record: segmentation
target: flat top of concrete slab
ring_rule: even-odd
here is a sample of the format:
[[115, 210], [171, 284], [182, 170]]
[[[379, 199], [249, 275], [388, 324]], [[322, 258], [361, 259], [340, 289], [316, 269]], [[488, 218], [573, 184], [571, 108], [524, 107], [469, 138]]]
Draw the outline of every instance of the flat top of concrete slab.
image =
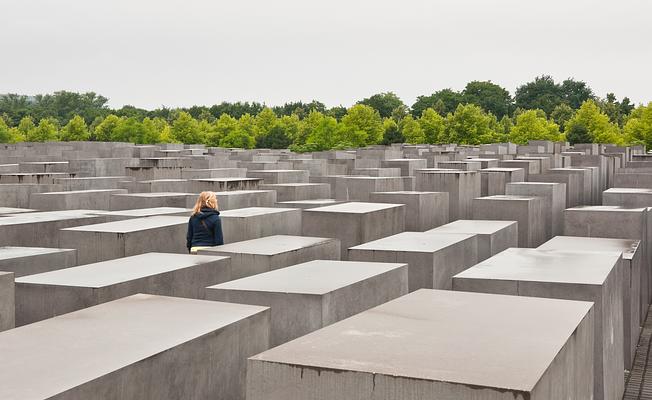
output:
[[337, 239], [315, 237], [284, 235], [274, 235], [265, 237], [238, 242], [208, 248], [200, 250], [200, 254], [204, 254], [208, 255], [216, 253], [235, 253], [264, 255], [273, 255], [300, 250], [304, 248], [335, 241]]
[[13, 214], [17, 214], [34, 212], [38, 210], [21, 208], [1, 207], [0, 208], [0, 215]]
[[179, 182], [188, 182], [188, 180], [184, 179], [156, 179], [152, 180], [147, 180], [135, 182], [136, 183], [143, 184], [160, 183]]
[[533, 185], [546, 186], [558, 186], [563, 185], [563, 183], [551, 182], [509, 182], [511, 183], [507, 183], [507, 185], [530, 185], [535, 186]]
[[168, 216], [157, 215], [149, 217], [136, 218], [117, 221], [97, 224], [86, 225], [62, 229], [62, 231], [94, 232], [117, 233], [128, 233], [163, 227], [171, 226], [188, 223], [189, 217], [183, 216]]
[[287, 267], [216, 285], [209, 288], [214, 289], [258, 291], [322, 295], [398, 268], [404, 268], [408, 264], [325, 260], [316, 260]]
[[361, 372], [487, 387], [526, 391], [531, 391], [591, 308], [593, 303], [552, 299], [434, 290], [419, 290], [252, 357], [252, 359], [314, 368]]
[[491, 168], [487, 168], [479, 170], [479, 172], [517, 172], [515, 171], [523, 170], [523, 168], [509, 168], [493, 167]]
[[602, 253], [521, 248], [510, 248], [458, 274], [453, 278], [476, 279], [485, 279], [514, 281], [569, 283], [593, 285], [601, 285], [614, 267], [618, 264], [621, 254], [616, 252], [612, 253]]
[[264, 215], [269, 214], [276, 214], [300, 210], [295, 208], [284, 208], [276, 207], [278, 208], [268, 207], [249, 207], [247, 208], [243, 208], [221, 211], [221, 216], [230, 218], [239, 217], [248, 217]]
[[204, 263], [217, 261], [226, 259], [228, 257], [159, 253], [147, 253], [139, 255], [63, 269], [21, 277], [16, 279], [17, 284], [31, 284], [82, 287], [99, 288], [168, 272], [187, 268]]
[[124, 180], [128, 180], [133, 179], [132, 177], [124, 176], [105, 176], [103, 177], [72, 177], [56, 178], [57, 181], [75, 181], [96, 180], [118, 180], [116, 179]]
[[573, 211], [586, 211], [609, 212], [615, 212], [613, 211], [619, 212], [640, 213], [646, 210], [646, 208], [624, 208], [620, 206], [578, 206], [576, 207], [568, 208], [564, 210], [564, 212]]
[[113, 196], [132, 197], [152, 198], [163, 197], [169, 197], [192, 196], [196, 196], [197, 194], [190, 193], [172, 192], [152, 192], [150, 193], [123, 193], [113, 194]]
[[91, 189], [89, 190], [66, 191], [55, 192], [51, 192], [35, 193], [32, 195], [66, 195], [87, 194], [91, 194], [109, 192], [109, 193], [114, 192], [123, 192], [127, 193], [125, 189]]
[[503, 201], [507, 200], [512, 201], [530, 201], [539, 197], [534, 196], [512, 195], [491, 195], [493, 196], [477, 197], [472, 200], [495, 201]]
[[84, 218], [96, 218], [106, 213], [106, 211], [94, 210], [64, 210], [62, 211], [50, 211], [40, 212], [24, 213], [0, 218], [0, 226], [5, 225], [27, 224], [41, 222], [48, 222], [62, 220], [66, 220]]
[[396, 251], [411, 252], [434, 252], [468, 239], [474, 236], [473, 234], [451, 233], [435, 233], [413, 232], [404, 232], [390, 236], [358, 245], [350, 248], [350, 250]]
[[564, 236], [556, 236], [539, 246], [537, 249], [542, 250], [586, 251], [603, 252], [623, 252], [623, 259], [632, 259], [634, 254], [639, 247], [641, 241], [637, 240], [623, 239], [588, 237]]
[[322, 186], [329, 185], [326, 183], [282, 183], [280, 184], [264, 184], [260, 186], [263, 188], [286, 187], [307, 187]]
[[314, 205], [331, 204], [337, 204], [345, 202], [341, 200], [329, 199], [314, 199], [312, 200], [300, 200], [292, 201], [278, 202], [277, 204], [292, 206], [294, 204], [299, 204], [297, 205], [304, 204], [309, 205], [316, 204]]
[[468, 174], [470, 175], [477, 174], [478, 171], [469, 171], [450, 169], [446, 169], [431, 168], [427, 169], [420, 169], [415, 171], [420, 173], [427, 174], [454, 174], [461, 175]]
[[247, 172], [250, 173], [255, 173], [270, 174], [281, 173], [294, 172], [307, 173], [307, 171], [303, 170], [283, 169], [270, 169], [266, 170], [252, 170]]
[[77, 251], [73, 249], [54, 248], [26, 247], [5, 246], [0, 248], [0, 260], [5, 260], [26, 257], [50, 254], [73, 252]]
[[455, 233], [478, 234], [492, 234], [509, 227], [518, 225], [516, 221], [492, 220], [456, 220], [456, 221], [449, 223], [427, 231], [424, 233]]
[[338, 204], [304, 210], [304, 212], [328, 212], [339, 213], [362, 214], [372, 212], [385, 210], [397, 207], [406, 207], [402, 204], [381, 203], [359, 202], [347, 202]]
[[433, 195], [431, 194], [439, 195], [447, 192], [442, 192], [420, 191], [392, 191], [390, 192], [373, 192], [373, 194], [379, 194], [392, 196], [395, 195], [399, 196], [402, 195]]
[[610, 188], [603, 192], [606, 193], [628, 193], [643, 194], [647, 195], [652, 194], [652, 189], [644, 188]]
[[257, 181], [261, 180], [257, 178], [233, 177], [221, 177], [219, 178], [209, 178], [191, 179], [191, 181], [200, 182], [225, 182], [246, 181]]
[[2, 358], [0, 365], [0, 399], [46, 399], [130, 365], [264, 311], [264, 307], [138, 294], [0, 333], [0, 351]]
[[179, 214], [186, 213], [189, 218], [193, 209], [189, 209], [177, 207], [155, 207], [151, 208], [134, 209], [115, 211], [107, 212], [101, 215], [112, 216], [123, 216], [144, 217], [161, 215], [170, 214]]

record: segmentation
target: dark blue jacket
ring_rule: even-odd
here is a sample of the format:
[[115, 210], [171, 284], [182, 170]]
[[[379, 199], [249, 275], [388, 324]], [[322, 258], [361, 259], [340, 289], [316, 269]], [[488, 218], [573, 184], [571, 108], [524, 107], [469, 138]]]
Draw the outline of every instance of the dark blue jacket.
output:
[[189, 251], [192, 247], [203, 246], [215, 246], [224, 244], [220, 215], [219, 211], [208, 208], [203, 208], [200, 212], [190, 217], [187, 234], [187, 247]]

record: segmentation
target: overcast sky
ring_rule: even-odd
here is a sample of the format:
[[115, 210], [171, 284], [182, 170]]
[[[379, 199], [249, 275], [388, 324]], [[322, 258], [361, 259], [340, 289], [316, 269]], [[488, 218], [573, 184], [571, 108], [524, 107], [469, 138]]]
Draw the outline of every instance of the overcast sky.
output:
[[417, 96], [448, 87], [459, 90], [470, 80], [491, 80], [511, 90], [540, 74], [549, 74], [559, 81], [569, 77], [587, 81], [599, 97], [613, 91], [618, 97], [629, 96], [635, 103], [652, 101], [652, 2], [648, 0], [363, 0], [232, 0], [0, 0], [0, 93], [44, 94], [59, 90], [94, 91], [108, 97], [113, 108], [128, 104], [141, 107], [209, 105], [225, 101], [260, 101], [274, 106], [288, 101], [317, 99], [329, 105], [347, 105], [375, 93], [392, 90], [410, 105]]

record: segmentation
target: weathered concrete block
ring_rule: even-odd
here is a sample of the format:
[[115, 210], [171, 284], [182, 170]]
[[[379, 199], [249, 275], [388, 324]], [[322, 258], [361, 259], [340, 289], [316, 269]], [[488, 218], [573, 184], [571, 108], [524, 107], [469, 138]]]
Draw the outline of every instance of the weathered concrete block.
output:
[[262, 180], [257, 178], [204, 178], [202, 179], [194, 179], [190, 181], [189, 186], [191, 192], [198, 193], [205, 191], [221, 192], [232, 191], [257, 190], [262, 182]]
[[331, 197], [331, 188], [329, 184], [325, 183], [288, 183], [286, 184], [282, 184], [260, 185], [260, 188], [266, 190], [274, 190], [277, 194], [277, 201], [292, 201], [318, 199], [326, 199]]
[[351, 171], [351, 175], [357, 176], [378, 177], [401, 177], [401, 168], [356, 168]]
[[309, 183], [309, 171], [305, 170], [282, 170], [276, 169], [274, 170], [249, 170], [246, 175], [250, 178], [262, 179], [264, 184], [298, 183]]
[[544, 215], [543, 222], [545, 226], [545, 239], [562, 234], [563, 230], [563, 211], [566, 207], [566, 185], [562, 183], [542, 182], [521, 182], [519, 183], [510, 183], [506, 185], [505, 191], [507, 195], [514, 195], [540, 197], [543, 199]]
[[623, 260], [623, 297], [624, 343], [624, 357], [625, 369], [631, 369], [640, 334], [641, 319], [640, 304], [641, 268], [644, 261], [642, 247], [639, 240], [576, 237], [571, 236], [557, 236], [538, 247], [538, 249], [547, 250], [580, 251], [622, 253]]
[[435, 170], [418, 170], [416, 173], [416, 191], [422, 191], [449, 192], [449, 220], [466, 219], [470, 218], [472, 213], [472, 200], [481, 195], [481, 179], [480, 174], [476, 171], [457, 171]]
[[349, 260], [384, 262], [403, 262], [409, 264], [409, 290], [414, 291], [421, 288], [451, 289], [451, 278], [456, 274], [477, 263], [477, 239], [475, 235], [463, 234], [441, 234], [414, 232], [404, 232], [395, 235], [365, 243], [349, 248], [348, 254]]
[[524, 177], [526, 181], [530, 181], [530, 176], [533, 175], [541, 174], [540, 166], [540, 162], [537, 160], [533, 160], [515, 159], [513, 160], [501, 160], [499, 163], [499, 167], [504, 168], [518, 168], [524, 170]]
[[29, 207], [43, 211], [71, 210], [75, 209], [110, 210], [110, 197], [115, 194], [126, 194], [128, 190], [122, 189], [102, 189], [100, 190], [66, 191], [62, 192], [33, 193], [30, 197]]
[[63, 190], [63, 186], [56, 184], [49, 185], [47, 184], [0, 184], [0, 203], [5, 207], [9, 207], [28, 208], [30, 196], [34, 193], [57, 191]]
[[370, 194], [374, 192], [381, 192], [404, 191], [404, 180], [400, 177], [376, 177], [354, 176], [345, 176], [336, 178], [335, 183], [335, 188], [334, 192], [336, 200], [352, 200], [365, 202], [370, 201]]
[[91, 177], [58, 178], [54, 180], [55, 184], [60, 185], [64, 191], [78, 191], [89, 190], [112, 189], [119, 189], [119, 186], [125, 182], [130, 182], [134, 178], [125, 176], [103, 177], [96, 177]]
[[445, 233], [472, 234], [477, 236], [477, 248], [478, 262], [482, 261], [508, 248], [518, 246], [518, 223], [514, 221], [469, 220], [458, 220], [425, 232], [428, 233]]
[[107, 222], [119, 221], [128, 219], [141, 218], [156, 216], [190, 216], [192, 212], [192, 209], [177, 207], [155, 207], [153, 208], [149, 208], [125, 210], [111, 211], [101, 214], [106, 218]]
[[159, 179], [157, 180], [153, 180], [133, 182], [129, 181], [123, 182], [120, 184], [120, 188], [127, 189], [129, 193], [148, 193], [171, 192], [179, 193], [190, 192], [190, 182], [185, 179]]
[[490, 196], [473, 199], [473, 218], [480, 220], [498, 220], [517, 221], [519, 238], [518, 243], [518, 247], [536, 247], [545, 241], [545, 231], [544, 198], [538, 197], [505, 195]]
[[[568, 399], [590, 399], [593, 391], [593, 312], [591, 303], [560, 300], [432, 290], [420, 290], [265, 352], [249, 359], [247, 371], [247, 400], [304, 400], [361, 399], [384, 400], [486, 399], [507, 400], [525, 398], [533, 400]], [[482, 340], [468, 340], [481, 332]], [[536, 347], [537, 352], [525, 351]]]
[[303, 210], [302, 235], [309, 236], [337, 238], [341, 243], [341, 258], [346, 260], [348, 248], [359, 244], [364, 243], [404, 231], [405, 227], [405, 205], [397, 204], [351, 202], [334, 205]]
[[481, 196], [502, 195], [506, 194], [505, 187], [508, 183], [515, 182], [522, 182], [525, 180], [524, 175], [524, 170], [520, 168], [488, 168], [479, 170], [481, 177]]
[[373, 263], [325, 260], [316, 260], [220, 284], [207, 288], [207, 299], [271, 307], [271, 322], [270, 345], [274, 347], [406, 294], [408, 290], [408, 276], [407, 265], [392, 263]]
[[619, 206], [627, 208], [633, 208], [652, 207], [652, 189], [642, 188], [611, 188], [603, 192], [602, 199], [603, 205], [610, 206]]
[[232, 279], [237, 279], [266, 272], [317, 259], [326, 260], [339, 260], [341, 255], [340, 243], [338, 239], [299, 236], [279, 235], [274, 235], [255, 239], [232, 243], [200, 250], [198, 254], [226, 256], [231, 258]]
[[15, 328], [15, 303], [14, 274], [11, 272], [0, 271], [0, 332]]
[[139, 293], [143, 293], [202, 299], [206, 297], [204, 287], [231, 280], [230, 260], [226, 257], [160, 253], [148, 253], [144, 254], [22, 277], [16, 279], [16, 324], [20, 326]]
[[277, 200], [277, 193], [273, 190], [233, 190], [235, 191], [216, 192], [219, 210], [229, 210], [241, 208], [256, 207], [270, 207], [274, 206]]
[[414, 176], [417, 169], [423, 169], [428, 167], [426, 159], [390, 159], [381, 161], [381, 166], [388, 168], [399, 168], [401, 172], [401, 176]]
[[13, 272], [15, 277], [35, 274], [71, 267], [77, 265], [77, 251], [73, 249], [45, 248], [25, 247], [14, 247], [6, 246], [0, 248], [0, 271]]
[[447, 223], [449, 219], [448, 215], [449, 209], [448, 201], [449, 193], [442, 192], [397, 191], [399, 192], [372, 192], [369, 197], [371, 202], [380, 203], [402, 204], [406, 205], [405, 228], [408, 231], [416, 231], [421, 232]]
[[583, 187], [580, 184], [580, 177], [574, 174], [572, 175], [561, 173], [556, 173], [549, 171], [548, 173], [533, 176], [528, 180], [531, 182], [540, 182], [557, 183], [565, 185], [566, 191], [566, 208], [580, 206], [580, 193]]
[[339, 204], [347, 202], [343, 200], [327, 199], [317, 199], [315, 200], [305, 200], [293, 201], [277, 202], [276, 205], [277, 207], [286, 208], [294, 208], [307, 209], [320, 207]]
[[302, 219], [301, 209], [284, 208], [250, 207], [246, 208], [228, 210], [221, 212], [221, 217], [223, 233], [225, 243], [231, 243], [275, 235], [301, 235]]
[[169, 207], [192, 208], [196, 202], [197, 194], [183, 193], [164, 193], [140, 193], [118, 194], [112, 195], [110, 199], [110, 210], [114, 211], [136, 209], [164, 207]]
[[180, 393], [191, 393], [194, 399], [227, 399], [244, 400], [246, 358], [269, 348], [269, 311], [262, 307], [139, 294], [5, 332], [0, 335], [0, 352], [4, 361], [0, 364], [0, 399], [21, 399], [102, 400], [113, 398], [152, 400], [179, 398]]
[[453, 290], [588, 301], [594, 302], [595, 317], [594, 334], [594, 352], [595, 370], [593, 399], [621, 400], [624, 390], [623, 317], [623, 304], [621, 262], [621, 253], [566, 252], [553, 250], [521, 249], [511, 248], [453, 277]]
[[85, 225], [60, 230], [60, 247], [78, 249], [78, 264], [85, 264], [141, 254], [151, 252], [187, 253], [186, 240], [188, 217], [174, 216], [155, 216], [143, 218], [136, 218], [91, 225]]

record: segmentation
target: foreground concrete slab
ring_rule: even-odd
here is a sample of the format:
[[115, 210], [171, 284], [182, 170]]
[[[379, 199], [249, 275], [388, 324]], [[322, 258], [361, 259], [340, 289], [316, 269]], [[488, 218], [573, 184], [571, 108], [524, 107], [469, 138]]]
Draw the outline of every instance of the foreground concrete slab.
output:
[[482, 220], [458, 220], [425, 232], [428, 233], [444, 233], [471, 234], [477, 236], [478, 250], [478, 262], [482, 261], [509, 248], [518, 246], [518, 223], [514, 221]]
[[336, 205], [303, 210], [302, 234], [306, 236], [327, 237], [339, 239], [341, 244], [341, 259], [347, 259], [347, 248], [405, 231], [405, 205], [401, 204], [370, 203], [360, 202], [349, 202]]
[[276, 346], [406, 294], [408, 290], [408, 272], [406, 264], [356, 262], [324, 260], [316, 260], [241, 279], [224, 283], [207, 288], [207, 299], [271, 307], [271, 321], [270, 346]]
[[153, 217], [129, 219], [99, 224], [87, 225], [64, 229], [60, 230], [60, 247], [78, 249], [78, 264], [85, 264], [152, 252], [187, 253], [186, 240], [188, 217], [172, 216], [153, 216]]
[[349, 260], [383, 262], [403, 262], [409, 264], [409, 290], [414, 291], [421, 288], [450, 289], [454, 275], [477, 263], [477, 239], [475, 235], [463, 234], [432, 234], [417, 232], [405, 232], [394, 235], [349, 248]]
[[640, 289], [641, 284], [640, 279], [641, 267], [643, 263], [642, 248], [639, 240], [577, 237], [573, 236], [557, 236], [538, 247], [540, 250], [588, 251], [614, 253], [622, 253], [623, 261], [623, 303], [624, 337], [624, 357], [625, 369], [630, 370], [632, 365], [641, 330]]
[[216, 257], [159, 253], [148, 253], [118, 259], [17, 278], [16, 283], [16, 306], [17, 324], [20, 326], [139, 293], [145, 293], [202, 299], [206, 296], [204, 287], [231, 280], [230, 260], [226, 257]]
[[341, 255], [340, 243], [338, 239], [300, 236], [280, 235], [273, 235], [209, 248], [199, 251], [199, 255], [207, 255], [228, 256], [231, 260], [232, 279], [237, 279], [266, 272], [317, 259], [326, 260], [339, 260]]
[[621, 400], [624, 389], [623, 318], [623, 304], [621, 262], [621, 253], [565, 252], [561, 251], [511, 248], [453, 277], [453, 290], [489, 293], [588, 301], [594, 302], [595, 315], [594, 334], [594, 358], [595, 364], [594, 399]]
[[71, 267], [77, 265], [77, 250], [72, 249], [48, 248], [0, 246], [0, 271], [13, 272], [16, 277], [41, 273]]
[[140, 294], [50, 319], [0, 334], [0, 352], [3, 356], [0, 365], [0, 399], [52, 399], [71, 400], [75, 399], [96, 400], [112, 398], [123, 398], [155, 400], [179, 398], [180, 393], [191, 393], [194, 399], [244, 399], [245, 359], [268, 348], [269, 311], [262, 307]]
[[507, 195], [497, 195], [473, 199], [473, 219], [482, 220], [497, 220], [518, 221], [519, 247], [536, 247], [546, 240], [545, 231], [544, 199], [540, 197]]
[[287, 208], [253, 207], [222, 211], [220, 217], [221, 217], [223, 233], [225, 243], [232, 243], [274, 235], [301, 235], [302, 217], [301, 209]]
[[[593, 391], [593, 314], [591, 303], [559, 300], [431, 290], [420, 290], [250, 358], [247, 370], [247, 400], [330, 400], [334, 399], [369, 400], [512, 399], [548, 400], [553, 399], [590, 399]], [[482, 340], [468, 340], [481, 332]]]
[[0, 271], [0, 332], [6, 330], [13, 329], [15, 326], [15, 300], [14, 277], [14, 273], [8, 272]]

